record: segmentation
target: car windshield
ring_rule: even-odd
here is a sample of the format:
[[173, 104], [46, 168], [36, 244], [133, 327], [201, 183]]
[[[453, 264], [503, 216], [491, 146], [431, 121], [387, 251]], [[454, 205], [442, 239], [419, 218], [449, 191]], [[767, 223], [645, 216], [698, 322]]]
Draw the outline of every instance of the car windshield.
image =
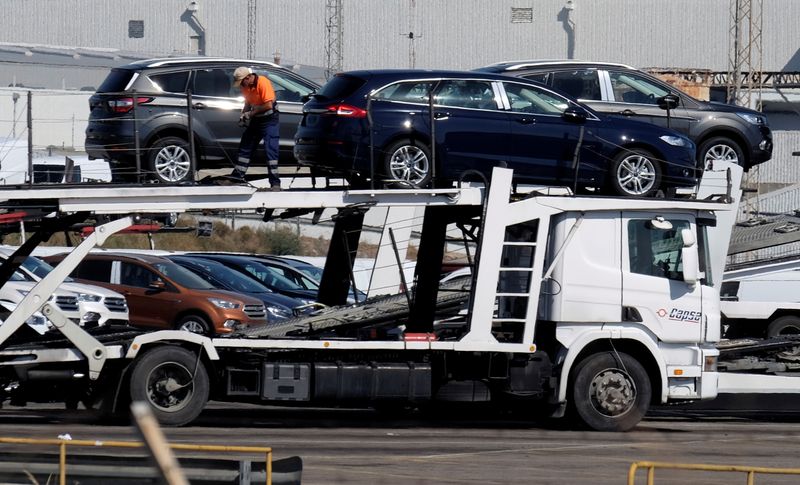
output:
[[304, 290], [306, 289], [280, 274], [280, 270], [255, 262], [248, 262], [242, 267], [247, 271], [255, 276], [267, 286], [281, 290], [295, 291], [298, 290]]
[[[21, 266], [38, 279], [42, 279], [50, 273], [54, 268], [46, 262], [34, 257], [30, 256], [25, 259]], [[66, 282], [73, 282], [74, 280], [67, 276], [64, 280]]]
[[215, 289], [215, 287], [189, 270], [171, 262], [158, 262], [152, 265], [158, 271], [179, 285], [189, 289], [195, 289], [206, 290]]
[[323, 273], [323, 269], [316, 266], [310, 265], [297, 265], [296, 268], [308, 276], [312, 279], [317, 282], [321, 281]]
[[348, 96], [354, 92], [360, 87], [364, 85], [366, 81], [363, 79], [349, 75], [338, 74], [329, 80], [315, 95], [315, 97], [330, 100], [343, 98]]
[[115, 93], [124, 91], [134, 74], [134, 71], [127, 69], [112, 69], [109, 74], [97, 90], [98, 93]]
[[250, 293], [271, 293], [271, 290], [262, 284], [236, 271], [232, 270], [221, 263], [207, 260], [196, 259], [186, 263], [186, 267], [208, 282], [212, 283], [216, 283], [225, 288], [234, 291]]

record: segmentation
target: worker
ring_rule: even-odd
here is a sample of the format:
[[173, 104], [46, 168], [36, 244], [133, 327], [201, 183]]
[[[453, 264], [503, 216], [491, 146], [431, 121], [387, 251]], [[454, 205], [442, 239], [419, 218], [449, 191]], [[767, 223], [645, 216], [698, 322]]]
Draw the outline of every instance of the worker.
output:
[[230, 178], [243, 181], [251, 159], [259, 143], [263, 138], [267, 159], [268, 178], [272, 190], [280, 190], [280, 180], [278, 176], [279, 141], [279, 117], [274, 90], [271, 82], [266, 76], [257, 74], [247, 67], [238, 67], [233, 74], [234, 79], [233, 86], [239, 87], [244, 98], [245, 103], [240, 116], [239, 124], [246, 127], [239, 145], [237, 160]]

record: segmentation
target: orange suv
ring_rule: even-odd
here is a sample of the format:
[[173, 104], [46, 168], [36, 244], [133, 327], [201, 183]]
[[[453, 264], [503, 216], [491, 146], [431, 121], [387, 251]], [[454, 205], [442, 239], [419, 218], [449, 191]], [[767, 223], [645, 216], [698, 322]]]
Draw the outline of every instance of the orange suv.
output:
[[[206, 335], [226, 334], [244, 326], [263, 325], [267, 323], [264, 305], [260, 300], [228, 291], [218, 290], [193, 273], [167, 259], [155, 256], [135, 254], [105, 253], [88, 255], [70, 275], [80, 281], [102, 286], [124, 294], [128, 302], [131, 325], [161, 329], [178, 329]], [[62, 254], [45, 258], [51, 264], [58, 264], [66, 255]]]

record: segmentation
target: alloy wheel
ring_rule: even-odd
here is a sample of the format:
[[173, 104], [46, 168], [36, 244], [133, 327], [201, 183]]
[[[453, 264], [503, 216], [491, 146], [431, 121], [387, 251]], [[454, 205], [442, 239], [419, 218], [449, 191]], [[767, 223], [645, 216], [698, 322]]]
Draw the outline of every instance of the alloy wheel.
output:
[[430, 165], [428, 157], [421, 147], [410, 145], [403, 145], [396, 149], [391, 155], [389, 165], [390, 176], [394, 179], [406, 182], [411, 185], [418, 186], [427, 178], [430, 169]]
[[178, 182], [184, 180], [189, 173], [191, 163], [189, 153], [183, 147], [175, 145], [171, 145], [161, 148], [155, 158], [154, 168], [159, 178], [168, 182]]
[[621, 161], [618, 166], [616, 173], [619, 186], [627, 193], [631, 195], [642, 195], [648, 193], [653, 187], [656, 182], [657, 175], [653, 162], [647, 157], [640, 154], [632, 154]]

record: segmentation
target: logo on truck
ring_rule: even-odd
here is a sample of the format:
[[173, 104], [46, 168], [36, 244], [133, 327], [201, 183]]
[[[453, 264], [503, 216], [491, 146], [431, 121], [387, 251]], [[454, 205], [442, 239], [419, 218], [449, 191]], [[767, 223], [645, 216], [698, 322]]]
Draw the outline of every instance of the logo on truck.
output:
[[662, 319], [668, 315], [669, 320], [691, 323], [699, 323], [701, 318], [702, 313], [699, 311], [695, 311], [673, 308], [668, 313], [667, 310], [662, 308], [656, 312]]

